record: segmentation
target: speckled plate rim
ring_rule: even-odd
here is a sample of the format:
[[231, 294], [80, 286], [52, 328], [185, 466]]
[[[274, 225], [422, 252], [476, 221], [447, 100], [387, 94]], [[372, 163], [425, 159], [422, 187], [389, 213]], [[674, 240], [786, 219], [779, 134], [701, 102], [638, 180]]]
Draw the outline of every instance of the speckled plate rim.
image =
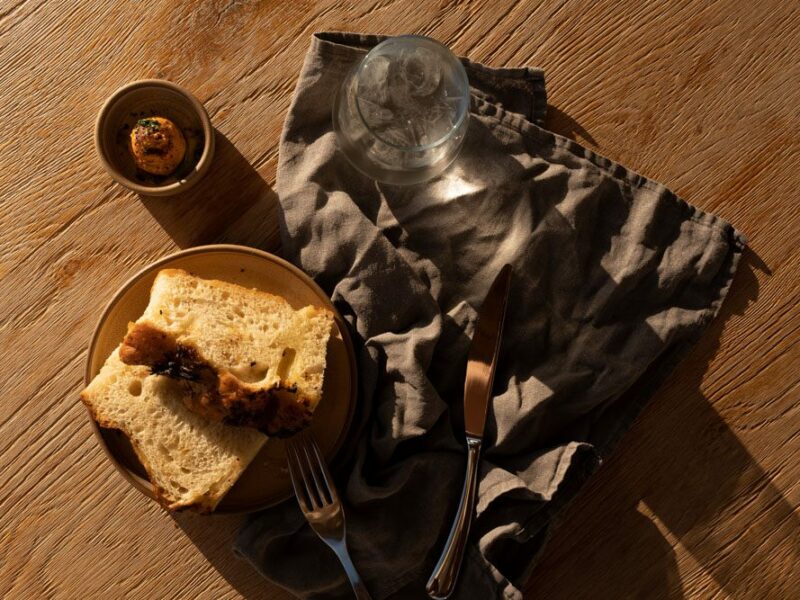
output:
[[[177, 259], [197, 254], [228, 252], [248, 254], [277, 264], [296, 276], [311, 288], [322, 298], [328, 299], [327, 294], [309, 276], [296, 266], [281, 258], [267, 252], [249, 247], [231, 244], [214, 244], [195, 247], [169, 254], [147, 265], [134, 274], [118, 289], [102, 311], [95, 326], [89, 343], [84, 374], [84, 384], [88, 386], [94, 376], [92, 369], [93, 355], [103, 327], [111, 312], [131, 288], [135, 284], [143, 277]], [[329, 299], [328, 307], [333, 313], [345, 347], [350, 370], [351, 386], [349, 408], [345, 421], [333, 447], [330, 452], [329, 461], [334, 460], [342, 448], [352, 425], [356, 407], [358, 392], [357, 371], [354, 348], [346, 325], [341, 315]], [[136, 489], [150, 499], [155, 500], [151, 482], [133, 472], [120, 462], [107, 444], [100, 427], [92, 416], [88, 408], [83, 405], [94, 434], [104, 452], [119, 473]], [[219, 508], [207, 515], [245, 514], [259, 511], [279, 504], [292, 497], [292, 492], [286, 494], [272, 501], [252, 508], [239, 510]]]

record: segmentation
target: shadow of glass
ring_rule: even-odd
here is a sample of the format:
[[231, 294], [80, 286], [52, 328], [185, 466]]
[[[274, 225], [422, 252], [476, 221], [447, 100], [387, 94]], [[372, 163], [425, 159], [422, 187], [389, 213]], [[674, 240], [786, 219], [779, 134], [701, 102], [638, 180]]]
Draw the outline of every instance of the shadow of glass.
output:
[[210, 170], [202, 180], [186, 192], [167, 198], [140, 196], [142, 203], [180, 248], [216, 243], [232, 243], [251, 246], [274, 252], [279, 246], [277, 196], [270, 186], [228, 139], [223, 133], [216, 131], [216, 151]]

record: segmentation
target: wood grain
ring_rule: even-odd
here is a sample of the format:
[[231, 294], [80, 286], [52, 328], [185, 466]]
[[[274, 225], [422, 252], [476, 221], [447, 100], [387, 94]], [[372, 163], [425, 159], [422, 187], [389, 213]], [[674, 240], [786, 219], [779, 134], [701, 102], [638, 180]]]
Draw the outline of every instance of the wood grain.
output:
[[[545, 68], [551, 106], [548, 126], [666, 184], [695, 204], [733, 222], [750, 237], [751, 247], [721, 317], [663, 388], [612, 457], [567, 512], [527, 586], [529, 598], [792, 598], [800, 587], [800, 337], [800, 205], [797, 192], [800, 187], [800, 10], [792, 2], [678, 2], [593, 0], [479, 2], [475, 0], [330, 2], [217, 1], [132, 3], [13, 0], [0, 3], [0, 346], [5, 350], [0, 391], [0, 598], [289, 598], [231, 555], [230, 546], [239, 518], [170, 517], [125, 484], [100, 452], [77, 399], [89, 336], [104, 303], [120, 283], [145, 264], [177, 248], [212, 242], [244, 243], [272, 251], [277, 247], [276, 197], [272, 191], [281, 126], [311, 32], [336, 29], [433, 35], [467, 57], [496, 66], [530, 64]], [[101, 103], [118, 85], [142, 77], [162, 77], [188, 87], [206, 104], [219, 134], [218, 154], [208, 178], [186, 196], [166, 201], [139, 198], [114, 184], [95, 160], [92, 125]]]

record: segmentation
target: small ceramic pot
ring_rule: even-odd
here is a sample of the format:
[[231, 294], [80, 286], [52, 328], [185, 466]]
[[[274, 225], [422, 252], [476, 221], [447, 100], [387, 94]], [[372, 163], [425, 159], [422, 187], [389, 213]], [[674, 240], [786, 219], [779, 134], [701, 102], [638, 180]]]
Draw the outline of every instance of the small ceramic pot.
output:
[[[205, 108], [191, 93], [176, 84], [162, 80], [149, 79], [132, 82], [118, 89], [104, 104], [97, 118], [95, 130], [95, 144], [101, 163], [114, 180], [140, 194], [148, 196], [169, 196], [185, 191], [198, 182], [209, 169], [214, 153], [214, 131]], [[165, 176], [151, 175], [137, 168], [130, 150], [129, 139], [131, 130], [139, 119], [160, 115], [174, 122], [183, 132], [187, 145], [186, 153], [182, 162], [172, 174]]]

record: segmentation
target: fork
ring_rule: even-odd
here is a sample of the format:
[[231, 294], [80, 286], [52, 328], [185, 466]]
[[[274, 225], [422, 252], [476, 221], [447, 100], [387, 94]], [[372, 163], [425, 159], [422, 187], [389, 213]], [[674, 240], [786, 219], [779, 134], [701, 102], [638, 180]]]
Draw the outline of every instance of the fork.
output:
[[286, 451], [291, 479], [300, 508], [315, 533], [334, 551], [344, 568], [348, 578], [358, 600], [372, 600], [349, 555], [346, 545], [346, 529], [344, 512], [330, 473], [316, 442], [309, 433], [302, 432], [286, 440]]

